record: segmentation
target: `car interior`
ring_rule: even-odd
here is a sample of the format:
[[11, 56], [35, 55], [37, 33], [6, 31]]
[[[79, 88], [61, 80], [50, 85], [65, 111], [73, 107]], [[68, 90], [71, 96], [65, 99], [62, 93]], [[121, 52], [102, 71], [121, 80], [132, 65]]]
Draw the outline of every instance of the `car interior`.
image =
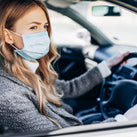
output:
[[[101, 84], [96, 86], [92, 91], [87, 91], [87, 93], [77, 98], [69, 99], [64, 99], [63, 101], [68, 104], [73, 108], [74, 115], [78, 117], [82, 120], [84, 124], [99, 123], [118, 114], [122, 114], [137, 103], [137, 92], [132, 92], [129, 90], [124, 91], [119, 89], [122, 85], [123, 86], [130, 89], [132, 85], [136, 84], [137, 78], [137, 47], [133, 46], [125, 45], [119, 45], [114, 43], [96, 27], [91, 23], [83, 18], [80, 14], [70, 7], [70, 5], [78, 2], [74, 0], [69, 0], [65, 3], [61, 0], [56, 0], [56, 4], [54, 0], [48, 0], [44, 1], [46, 5], [49, 9], [54, 10], [70, 18], [75, 21], [86, 29], [90, 32], [91, 44], [98, 46], [94, 54], [94, 58], [91, 58], [87, 51], [85, 54], [85, 47], [80, 47], [82, 46], [77, 47], [62, 45], [57, 46], [57, 49], [61, 56], [58, 60], [52, 62], [54, 68], [58, 74], [60, 79], [66, 80], [70, 80], [77, 77], [87, 71], [88, 69], [87, 65], [85, 61], [87, 59], [96, 62], [97, 64], [104, 60], [105, 60], [122, 50], [125, 51], [130, 51], [130, 54], [121, 62], [117, 65], [111, 69], [112, 72], [110, 76], [103, 80]], [[111, 0], [106, 1], [112, 2], [121, 6], [123, 6], [133, 11], [133, 12], [137, 12], [137, 8], [135, 8], [137, 3], [134, 1], [130, 3], [128, 0], [126, 1], [131, 4], [129, 6], [122, 3], [126, 2], [123, 0], [119, 1]], [[0, 130], [0, 135], [6, 133], [8, 129], [1, 127]], [[128, 63], [124, 63], [127, 59]], [[92, 51], [92, 46], [91, 49]]]
[[[129, 85], [128, 88], [137, 80], [137, 51], [136, 47], [131, 46], [127, 45], [116, 45], [109, 39], [97, 28], [87, 21], [85, 21], [83, 17], [80, 16], [78, 12], [74, 11], [71, 7], [64, 8], [56, 7], [52, 4], [46, 3], [47, 7], [60, 13], [67, 16], [73, 20], [77, 22], [88, 30], [91, 34], [91, 43], [99, 46], [99, 48], [95, 51], [94, 58], [91, 58], [87, 52], [85, 53], [83, 52], [84, 48], [73, 47], [67, 46], [62, 45], [57, 47], [58, 51], [61, 55], [60, 59], [53, 65], [55, 69], [59, 75], [59, 79], [69, 80], [74, 78], [82, 74], [87, 71], [87, 67], [85, 61], [87, 59], [100, 63], [102, 61], [107, 59], [113, 55], [115, 55], [118, 51], [123, 50], [123, 46], [125, 51], [131, 51], [130, 55], [128, 56], [121, 62], [115, 67], [111, 68], [112, 74], [103, 81], [104, 82], [93, 89], [93, 90], [88, 92], [84, 95], [78, 98], [72, 99], [65, 99], [64, 102], [70, 105], [74, 109], [74, 114], [82, 120], [86, 124], [93, 123], [97, 123], [102, 121], [110, 117], [114, 117], [117, 114], [122, 114], [128, 110], [131, 107], [135, 105], [137, 101], [136, 97], [137, 93], [133, 93], [129, 99], [129, 90], [126, 94], [124, 91], [118, 92], [115, 87], [122, 84]], [[128, 63], [123, 64], [127, 59]], [[89, 50], [93, 50], [90, 47]], [[77, 18], [73, 17], [77, 16]]]

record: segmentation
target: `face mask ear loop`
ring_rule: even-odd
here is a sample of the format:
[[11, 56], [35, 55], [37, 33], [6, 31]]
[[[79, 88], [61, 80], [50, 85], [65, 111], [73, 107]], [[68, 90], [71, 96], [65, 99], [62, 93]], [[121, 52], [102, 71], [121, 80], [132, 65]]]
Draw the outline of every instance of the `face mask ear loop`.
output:
[[18, 36], [22, 37], [21, 34], [19, 34], [11, 30], [10, 31], [16, 35], [18, 35]]
[[[10, 31], [16, 35], [20, 36], [21, 37], [22, 37], [21, 34], [19, 34], [11, 30]], [[13, 45], [13, 44], [10, 44], [11, 46], [17, 50], [20, 50]]]
[[10, 44], [11, 46], [17, 50], [20, 50], [13, 45], [13, 44]]

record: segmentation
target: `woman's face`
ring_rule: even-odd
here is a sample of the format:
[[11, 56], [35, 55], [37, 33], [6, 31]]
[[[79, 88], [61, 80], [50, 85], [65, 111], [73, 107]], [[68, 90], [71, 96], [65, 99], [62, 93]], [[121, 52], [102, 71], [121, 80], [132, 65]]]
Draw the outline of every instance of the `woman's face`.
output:
[[[39, 33], [37, 32], [47, 31], [48, 23], [47, 17], [46, 17], [45, 13], [40, 7], [36, 6], [37, 7], [34, 7], [29, 10], [25, 13], [23, 17], [22, 17], [18, 20], [16, 22], [13, 27], [13, 31], [21, 35], [24, 34]], [[12, 34], [13, 40], [14, 40], [13, 44], [19, 49], [21, 49], [25, 46], [23, 46], [23, 42], [22, 37], [19, 36], [13, 33]]]

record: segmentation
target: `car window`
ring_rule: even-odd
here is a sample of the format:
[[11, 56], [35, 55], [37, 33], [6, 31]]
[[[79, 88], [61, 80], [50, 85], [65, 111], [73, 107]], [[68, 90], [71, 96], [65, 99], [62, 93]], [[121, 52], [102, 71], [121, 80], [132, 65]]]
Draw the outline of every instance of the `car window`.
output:
[[[80, 2], [77, 4], [71, 5], [71, 9], [72, 8], [77, 11], [83, 16], [90, 22], [101, 30], [113, 43], [118, 44], [124, 44], [133, 46], [137, 46], [137, 38], [136, 40], [137, 32], [137, 15], [125, 9], [109, 3], [100, 1], [95, 1], [97, 2]], [[50, 10], [51, 20], [51, 21], [53, 28], [53, 39], [54, 43], [58, 45], [62, 44], [71, 45], [75, 45], [82, 46], [90, 44], [90, 36], [88, 31], [69, 18], [58, 13], [56, 13]]]
[[85, 29], [77, 23], [75, 22], [71, 19], [59, 13], [52, 10], [49, 10], [50, 18], [52, 26], [52, 39], [54, 44], [58, 46], [60, 45], [67, 46], [81, 46], [88, 45], [90, 41], [90, 37], [88, 35], [88, 39], [85, 35], [89, 34], [86, 29]]

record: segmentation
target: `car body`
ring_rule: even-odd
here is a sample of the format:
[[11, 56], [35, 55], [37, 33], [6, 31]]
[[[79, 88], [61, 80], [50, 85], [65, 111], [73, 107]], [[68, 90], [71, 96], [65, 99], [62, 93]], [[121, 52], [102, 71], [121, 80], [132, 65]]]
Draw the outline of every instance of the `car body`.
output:
[[[71, 44], [67, 43], [63, 43], [67, 40], [61, 36], [60, 34], [61, 40], [65, 39], [62, 43], [56, 43], [58, 52], [61, 54], [61, 58], [53, 65], [55, 69], [59, 75], [59, 79], [69, 80], [78, 76], [86, 72], [89, 68], [93, 67], [102, 61], [107, 59], [117, 53], [123, 51], [121, 52], [129, 51], [134, 53], [129, 57], [129, 61], [125, 65], [114, 68], [111, 77], [107, 78], [103, 86], [101, 84], [96, 87], [91, 91], [84, 95], [76, 99], [72, 99], [64, 100], [64, 102], [68, 103], [73, 109], [75, 115], [80, 117], [87, 116], [91, 117], [91, 116], [95, 115], [95, 121], [99, 120], [99, 122], [103, 122], [100, 120], [103, 120], [102, 115], [98, 107], [100, 102], [100, 90], [105, 87], [106, 84], [109, 85], [105, 90], [110, 91], [106, 93], [107, 99], [111, 96], [111, 89], [121, 80], [132, 80], [137, 81], [137, 46], [131, 43], [115, 42], [116, 38], [114, 41], [104, 32], [100, 29], [99, 25], [96, 25], [97, 20], [93, 21], [87, 17], [90, 16], [86, 13], [83, 17], [79, 12], [82, 10], [79, 10], [82, 4], [78, 6], [78, 11], [75, 7], [75, 4], [81, 2], [86, 2], [83, 0], [43, 0], [49, 9], [60, 13], [70, 18], [74, 21], [78, 23], [82, 27], [75, 27], [79, 29], [74, 31], [73, 39]], [[137, 134], [137, 121], [130, 121], [126, 122], [120, 122], [104, 123], [92, 124], [80, 126], [72, 127], [59, 130], [48, 133], [41, 133], [19, 134], [15, 134], [11, 131], [1, 134], [3, 136], [37, 137], [51, 136], [60, 137], [70, 137], [77, 136], [79, 137], [84, 136], [88, 137], [90, 136], [94, 137], [95, 136], [102, 137], [125, 136], [130, 137], [128, 136], [135, 137]], [[109, 2], [109, 5], [115, 4], [117, 6], [123, 7], [127, 9], [136, 14], [137, 10], [137, 1], [133, 0], [120, 0], [122, 1], [116, 0], [106, 0], [102, 1]], [[118, 114], [117, 109], [109, 116], [113, 116]], [[106, 24], [109, 21], [102, 17], [98, 20], [102, 21], [106, 20]], [[115, 20], [120, 17], [109, 17]], [[89, 10], [91, 5], [87, 5], [85, 10], [88, 6]], [[56, 22], [53, 17], [53, 21], [51, 18], [52, 22]], [[74, 42], [76, 37], [77, 42], [72, 43]], [[88, 0], [89, 1], [92, 5], [92, 1]], [[83, 115], [84, 112], [87, 115]], [[54, 40], [56, 33], [53, 39]], [[64, 20], [64, 24], [66, 23]], [[94, 119], [92, 122], [94, 123]], [[71, 33], [68, 34], [71, 35]]]

